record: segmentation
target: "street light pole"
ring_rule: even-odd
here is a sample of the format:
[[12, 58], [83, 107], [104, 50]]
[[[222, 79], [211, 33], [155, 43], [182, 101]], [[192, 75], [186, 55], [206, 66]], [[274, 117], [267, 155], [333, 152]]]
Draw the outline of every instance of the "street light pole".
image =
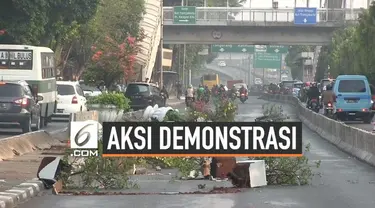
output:
[[163, 87], [164, 82], [163, 84], [163, 0], [160, 0], [160, 41], [159, 45], [160, 57], [160, 85], [158, 86]]

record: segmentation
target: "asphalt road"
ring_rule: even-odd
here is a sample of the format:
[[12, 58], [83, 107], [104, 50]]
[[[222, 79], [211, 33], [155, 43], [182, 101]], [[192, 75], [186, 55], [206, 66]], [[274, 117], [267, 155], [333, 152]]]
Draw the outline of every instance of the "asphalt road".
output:
[[[22, 131], [19, 125], [13, 124], [0, 124], [0, 140], [6, 138], [22, 134]], [[68, 121], [66, 120], [61, 120], [57, 121], [54, 121], [48, 124], [48, 126], [42, 129], [50, 132], [66, 128], [68, 124]]]
[[[99, 208], [104, 207], [119, 208], [128, 207], [179, 208], [216, 207], [249, 208], [345, 208], [373, 208], [375, 204], [375, 168], [367, 165], [354, 159], [347, 154], [342, 152], [332, 145], [304, 126], [303, 129], [303, 140], [305, 144], [310, 143], [311, 147], [310, 152], [306, 153], [310, 160], [321, 160], [321, 167], [314, 171], [319, 172], [321, 176], [315, 176], [310, 186], [269, 186], [261, 188], [251, 189], [243, 193], [231, 194], [193, 195], [151, 195], [103, 196], [58, 196], [46, 195], [35, 198], [21, 206], [21, 208], [77, 208], [86, 207]], [[261, 107], [266, 101], [260, 100], [253, 97], [244, 104], [239, 104], [239, 114], [237, 120], [242, 121], [252, 121], [258, 116], [262, 114]], [[147, 186], [160, 187], [161, 191], [179, 191], [181, 186], [189, 186], [193, 189], [196, 187], [196, 183], [190, 181], [180, 182], [180, 186], [175, 185], [166, 185], [169, 180], [159, 180], [159, 182], [150, 180], [147, 184], [144, 180], [141, 186], [141, 190], [147, 190]], [[293, 120], [297, 118], [291, 107], [283, 105], [284, 110]]]

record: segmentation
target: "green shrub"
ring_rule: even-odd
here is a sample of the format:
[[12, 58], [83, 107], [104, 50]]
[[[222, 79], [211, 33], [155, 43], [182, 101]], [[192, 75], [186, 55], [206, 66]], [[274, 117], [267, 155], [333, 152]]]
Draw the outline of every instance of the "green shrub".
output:
[[127, 99], [123, 93], [114, 92], [111, 92], [107, 93], [103, 93], [99, 95], [94, 97], [90, 97], [88, 100], [88, 104], [110, 105], [116, 106], [117, 108], [125, 111], [129, 111], [130, 107], [130, 101], [128, 98]]

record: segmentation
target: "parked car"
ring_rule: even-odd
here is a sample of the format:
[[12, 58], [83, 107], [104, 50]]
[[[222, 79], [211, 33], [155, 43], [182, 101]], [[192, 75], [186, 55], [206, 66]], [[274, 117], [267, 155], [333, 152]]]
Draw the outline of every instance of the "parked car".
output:
[[156, 104], [160, 107], [164, 106], [165, 101], [161, 94], [161, 90], [155, 84], [151, 83], [137, 82], [132, 83], [128, 84], [125, 92], [125, 96], [129, 98], [131, 101], [130, 105], [133, 110], [136, 110], [143, 109], [150, 105], [153, 106]]
[[225, 65], [227, 64], [223, 61], [219, 61], [218, 66], [223, 67], [227, 66]]
[[57, 81], [57, 108], [56, 112], [54, 116], [70, 116], [71, 113], [76, 113], [82, 111], [87, 111], [86, 101], [87, 103], [87, 101], [84, 95], [84, 93], [78, 82], [66, 81]]
[[26, 81], [0, 81], [0, 122], [9, 123], [19, 123], [23, 133], [31, 132], [33, 130], [39, 130], [41, 126], [41, 112], [40, 105], [37, 103], [43, 99], [43, 97], [37, 95]]
[[81, 87], [84, 93], [85, 97], [91, 97], [101, 95], [102, 93], [100, 89], [96, 87], [83, 84], [80, 84]]

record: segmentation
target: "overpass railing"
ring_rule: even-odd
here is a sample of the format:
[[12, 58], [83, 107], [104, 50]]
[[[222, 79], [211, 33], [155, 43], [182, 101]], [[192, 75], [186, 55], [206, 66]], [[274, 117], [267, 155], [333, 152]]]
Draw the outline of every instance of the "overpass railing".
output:
[[[257, 9], [234, 7], [196, 7], [196, 25], [208, 25], [213, 24], [226, 25], [228, 21], [241, 23], [256, 22], [287, 22], [294, 23], [294, 8], [278, 9]], [[330, 9], [322, 8], [317, 10], [317, 22], [335, 22], [339, 23], [352, 22], [357, 20], [359, 15], [362, 10], [360, 9]], [[173, 18], [174, 14], [173, 7], [164, 7], [164, 24], [168, 25], [173, 23]]]

